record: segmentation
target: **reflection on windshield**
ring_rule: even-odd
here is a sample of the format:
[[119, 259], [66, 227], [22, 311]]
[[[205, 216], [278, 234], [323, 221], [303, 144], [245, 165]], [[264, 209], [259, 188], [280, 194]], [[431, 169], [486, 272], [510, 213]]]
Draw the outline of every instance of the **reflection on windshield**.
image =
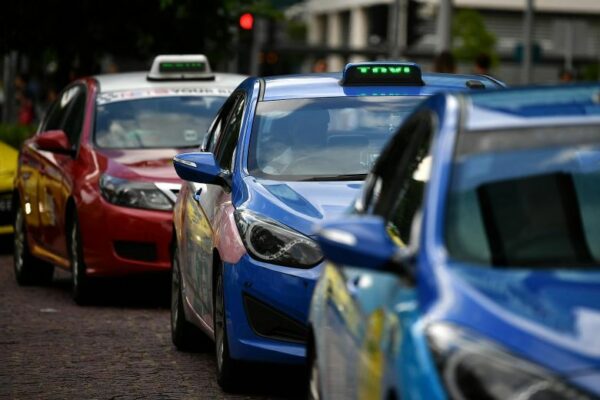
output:
[[[600, 258], [600, 138], [600, 127], [591, 127], [535, 129], [519, 133], [521, 137], [514, 145], [515, 149], [506, 148], [506, 132], [478, 133], [464, 133], [459, 141], [451, 185], [446, 228], [447, 245], [451, 257], [463, 261], [496, 266], [549, 267], [569, 266], [578, 267], [598, 266]], [[502, 143], [501, 149], [494, 148], [494, 143]]]
[[167, 148], [194, 147], [200, 145], [211, 122], [219, 109], [227, 98], [223, 96], [175, 96], [171, 97], [158, 97], [116, 102], [97, 105], [95, 132], [95, 142], [99, 147], [116, 149], [137, 148]]
[[249, 157], [249, 170], [252, 175], [277, 180], [291, 180], [362, 179], [374, 163], [387, 139], [395, 132], [402, 121], [421, 99], [417, 97], [343, 97], [331, 98], [272, 101], [259, 103], [252, 136]]

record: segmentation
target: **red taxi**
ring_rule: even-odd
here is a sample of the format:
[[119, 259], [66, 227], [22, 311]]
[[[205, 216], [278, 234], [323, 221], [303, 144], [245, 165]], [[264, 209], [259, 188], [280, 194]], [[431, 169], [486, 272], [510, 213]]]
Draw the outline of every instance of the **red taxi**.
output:
[[169, 247], [172, 237], [172, 209], [181, 184], [170, 161], [175, 154], [200, 145], [213, 118], [230, 93], [245, 78], [241, 75], [213, 73], [205, 56], [201, 55], [156, 56], [149, 73], [124, 73], [94, 76], [74, 81], [62, 91], [43, 119], [36, 135], [23, 144], [19, 157], [13, 203], [15, 212], [14, 227], [14, 262], [16, 278], [19, 284], [41, 283], [52, 279], [54, 265], [72, 271], [73, 297], [78, 304], [86, 301], [94, 277], [127, 275], [136, 273], [169, 270], [171, 265]]

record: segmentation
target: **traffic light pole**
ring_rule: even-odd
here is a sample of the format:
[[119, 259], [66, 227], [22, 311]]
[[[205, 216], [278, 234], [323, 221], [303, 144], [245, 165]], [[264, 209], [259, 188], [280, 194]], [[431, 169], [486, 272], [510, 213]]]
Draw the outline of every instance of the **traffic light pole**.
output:
[[534, 0], [526, 0], [526, 6], [523, 25], [523, 52], [522, 75], [522, 83], [527, 84], [531, 82], [532, 72], [532, 44], [534, 9]]
[[405, 51], [407, 44], [407, 36], [406, 36], [408, 20], [407, 15], [407, 0], [395, 0], [393, 8], [393, 23], [392, 36], [393, 40], [391, 41], [390, 58], [395, 60], [399, 59], [403, 51]]

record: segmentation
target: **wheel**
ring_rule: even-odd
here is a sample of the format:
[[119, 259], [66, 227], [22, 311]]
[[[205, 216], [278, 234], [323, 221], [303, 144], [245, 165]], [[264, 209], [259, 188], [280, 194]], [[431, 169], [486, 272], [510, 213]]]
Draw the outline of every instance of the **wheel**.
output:
[[321, 390], [320, 377], [317, 359], [316, 351], [313, 345], [310, 349], [309, 362], [309, 381], [307, 393], [307, 400], [318, 400], [322, 398], [321, 394]]
[[239, 387], [241, 374], [239, 362], [233, 360], [230, 356], [228, 346], [228, 339], [226, 325], [224, 292], [222, 266], [217, 272], [215, 285], [214, 318], [215, 345], [217, 364], [217, 381], [223, 390], [228, 392], [235, 391]]
[[181, 351], [198, 351], [210, 348], [210, 342], [208, 337], [192, 324], [186, 320], [183, 301], [181, 277], [181, 273], [177, 248], [175, 248], [173, 254], [171, 278], [171, 333], [172, 341], [176, 348]]
[[53, 265], [35, 258], [30, 252], [27, 237], [25, 219], [19, 202], [17, 202], [17, 209], [15, 210], [14, 233], [14, 269], [16, 280], [19, 285], [23, 285], [44, 284], [48, 283], [52, 280], [54, 268]]
[[72, 297], [77, 304], [82, 305], [89, 303], [91, 297], [90, 290], [91, 285], [90, 280], [86, 273], [86, 269], [83, 257], [83, 250], [77, 216], [74, 212], [72, 219], [69, 241], [70, 246], [70, 259], [72, 279]]

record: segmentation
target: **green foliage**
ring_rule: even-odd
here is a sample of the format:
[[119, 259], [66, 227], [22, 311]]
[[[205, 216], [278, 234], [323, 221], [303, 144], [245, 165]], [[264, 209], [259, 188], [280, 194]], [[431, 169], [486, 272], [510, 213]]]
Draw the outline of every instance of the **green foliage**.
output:
[[13, 124], [0, 124], [0, 140], [16, 149], [19, 149], [24, 141], [33, 135], [35, 131], [35, 126], [28, 126]]
[[453, 19], [452, 35], [455, 46], [453, 50], [454, 56], [459, 60], [472, 62], [479, 54], [488, 54], [492, 60], [492, 65], [496, 65], [498, 61], [498, 56], [495, 49], [496, 41], [495, 35], [486, 29], [485, 22], [480, 13], [474, 10], [469, 10], [465, 9], [458, 12]]
[[303, 43], [306, 41], [307, 32], [307, 28], [306, 23], [294, 20], [289, 20], [287, 24], [287, 33], [289, 38], [293, 41]]
[[55, 84], [60, 87], [70, 81], [73, 76], [83, 76], [99, 72], [101, 59], [107, 54], [135, 65], [146, 64], [157, 54], [205, 53], [215, 68], [228, 62], [236, 50], [234, 37], [240, 12], [253, 12], [255, 16], [273, 19], [283, 18], [283, 14], [268, 0], [51, 0], [20, 0], [7, 2], [3, 8], [3, 24], [0, 30], [0, 55], [15, 50], [29, 59], [31, 67], [29, 74], [39, 76], [44, 74], [43, 68], [50, 62], [56, 65], [57, 71], [52, 78]]
[[600, 81], [600, 63], [594, 63], [596, 64], [591, 64], [585, 65], [582, 69], [581, 78], [586, 81]]

